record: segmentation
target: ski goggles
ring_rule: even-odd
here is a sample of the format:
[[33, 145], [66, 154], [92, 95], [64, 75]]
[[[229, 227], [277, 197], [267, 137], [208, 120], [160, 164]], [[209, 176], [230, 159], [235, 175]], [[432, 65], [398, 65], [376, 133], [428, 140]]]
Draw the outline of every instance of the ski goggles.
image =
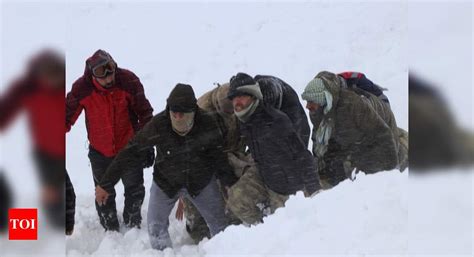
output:
[[114, 61], [112, 60], [110, 60], [105, 63], [101, 64], [100, 64], [92, 68], [92, 73], [94, 77], [99, 78], [103, 78], [108, 76], [114, 73], [117, 67]]

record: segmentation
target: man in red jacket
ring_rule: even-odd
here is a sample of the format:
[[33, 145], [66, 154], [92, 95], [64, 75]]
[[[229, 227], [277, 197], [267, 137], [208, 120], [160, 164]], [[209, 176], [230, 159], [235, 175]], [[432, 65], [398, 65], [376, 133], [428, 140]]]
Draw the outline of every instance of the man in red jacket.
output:
[[[32, 57], [27, 66], [25, 74], [16, 79], [9, 85], [4, 94], [0, 95], [0, 132], [4, 132], [20, 113], [26, 113], [32, 140], [33, 155], [40, 181], [41, 193], [41, 201], [48, 221], [54, 228], [63, 229], [66, 221], [66, 233], [71, 235], [74, 225], [74, 213], [75, 199], [74, 190], [65, 169], [65, 131], [64, 122], [65, 110], [64, 106], [65, 102], [64, 96], [65, 88], [65, 61], [62, 53], [49, 49], [44, 49]], [[64, 192], [65, 178], [68, 184], [65, 196]], [[5, 203], [0, 199], [1, 204]]]
[[[74, 82], [71, 91], [67, 94], [66, 105], [66, 128], [68, 132], [84, 109], [89, 143], [89, 153], [95, 185], [99, 182], [113, 159], [135, 134], [139, 130], [152, 118], [153, 109], [145, 96], [143, 87], [138, 77], [131, 71], [118, 67], [116, 63], [108, 53], [102, 50], [97, 50], [92, 56], [87, 59], [84, 74]], [[141, 221], [141, 207], [145, 193], [143, 183], [143, 168], [153, 166], [154, 158], [154, 149], [150, 148], [148, 152], [147, 158], [142, 160], [142, 167], [134, 170], [123, 170], [120, 176], [125, 189], [125, 204], [123, 214], [124, 223], [129, 227], [140, 227]], [[113, 192], [105, 203], [100, 205], [96, 202], [96, 207], [102, 226], [107, 230], [119, 230], [115, 200], [115, 192], [112, 184], [109, 192]]]

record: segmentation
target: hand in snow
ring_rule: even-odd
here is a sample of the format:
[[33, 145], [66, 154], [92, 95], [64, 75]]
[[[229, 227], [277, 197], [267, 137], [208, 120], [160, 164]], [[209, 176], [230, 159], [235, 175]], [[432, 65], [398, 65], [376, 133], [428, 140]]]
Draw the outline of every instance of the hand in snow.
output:
[[184, 212], [184, 203], [182, 199], [183, 198], [179, 198], [178, 203], [178, 205], [175, 216], [177, 220], [181, 221], [183, 220]]
[[105, 204], [107, 199], [109, 195], [109, 193], [101, 187], [100, 186], [96, 186], [96, 190], [95, 194], [96, 196], [96, 201], [99, 205], [103, 205]]

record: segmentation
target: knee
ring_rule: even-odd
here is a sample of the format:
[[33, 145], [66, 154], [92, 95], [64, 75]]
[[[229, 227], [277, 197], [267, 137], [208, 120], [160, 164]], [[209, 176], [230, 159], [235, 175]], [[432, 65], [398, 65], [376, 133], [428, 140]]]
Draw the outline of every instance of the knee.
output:
[[258, 205], [259, 201], [257, 197], [253, 197], [250, 195], [244, 194], [241, 189], [237, 188], [238, 189], [233, 189], [229, 190], [227, 205], [227, 208], [237, 217], [242, 221], [248, 224], [255, 224], [261, 221], [262, 217], [262, 213]]

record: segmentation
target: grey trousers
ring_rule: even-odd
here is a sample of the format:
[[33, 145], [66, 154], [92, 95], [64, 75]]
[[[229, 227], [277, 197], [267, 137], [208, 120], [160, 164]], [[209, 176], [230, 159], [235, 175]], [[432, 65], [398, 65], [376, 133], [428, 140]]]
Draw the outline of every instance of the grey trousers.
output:
[[153, 182], [151, 187], [149, 204], [147, 216], [148, 224], [148, 232], [152, 248], [155, 249], [162, 250], [168, 247], [172, 247], [171, 239], [168, 231], [169, 223], [169, 217], [176, 202], [180, 196], [185, 197], [193, 203], [199, 211], [205, 220], [209, 228], [211, 236], [213, 236], [226, 228], [227, 220], [224, 210], [225, 203], [220, 192], [215, 178], [213, 178], [207, 186], [194, 199], [190, 196], [186, 189], [182, 189], [172, 198], [170, 198]]

